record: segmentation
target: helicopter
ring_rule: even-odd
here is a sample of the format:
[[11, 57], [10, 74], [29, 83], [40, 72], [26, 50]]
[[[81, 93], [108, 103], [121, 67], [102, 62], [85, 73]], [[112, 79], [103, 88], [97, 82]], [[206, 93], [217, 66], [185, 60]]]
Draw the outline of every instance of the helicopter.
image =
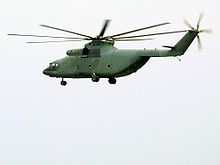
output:
[[[147, 34], [141, 35], [123, 36], [132, 33], [169, 24], [169, 22], [162, 23], [141, 28], [117, 34], [108, 36], [104, 36], [106, 30], [109, 25], [110, 20], [105, 20], [102, 28], [100, 32], [96, 37], [92, 37], [87, 35], [63, 29], [46, 25], [40, 25], [40, 26], [76, 35], [81, 37], [70, 37], [48, 36], [38, 35], [16, 34], [7, 34], [14, 36], [35, 37], [59, 39], [66, 39], [62, 41], [52, 41], [30, 42], [26, 43], [41, 43], [58, 42], [91, 41], [83, 46], [85, 48], [67, 50], [66, 57], [51, 62], [47, 68], [43, 70], [43, 74], [53, 77], [62, 79], [60, 83], [64, 87], [67, 83], [63, 78], [90, 78], [94, 82], [98, 82], [102, 78], [107, 78], [110, 84], [116, 84], [116, 78], [126, 76], [136, 72], [139, 69], [146, 64], [151, 57], [177, 57], [183, 55], [196, 37], [197, 37], [199, 50], [203, 49], [202, 48], [201, 42], [199, 34], [204, 32], [208, 33], [212, 33], [212, 29], [199, 30], [201, 21], [203, 17], [203, 13], [201, 13], [195, 29], [185, 18], [184, 22], [191, 30], [185, 30], [164, 32]], [[145, 49], [141, 50], [135, 49], [119, 49], [114, 46], [115, 41], [137, 41], [152, 40], [152, 38], [142, 38], [145, 37], [176, 33], [183, 33], [183, 32], [187, 33], [173, 46], [162, 46], [167, 49], [160, 50], [156, 49], [149, 50]]]

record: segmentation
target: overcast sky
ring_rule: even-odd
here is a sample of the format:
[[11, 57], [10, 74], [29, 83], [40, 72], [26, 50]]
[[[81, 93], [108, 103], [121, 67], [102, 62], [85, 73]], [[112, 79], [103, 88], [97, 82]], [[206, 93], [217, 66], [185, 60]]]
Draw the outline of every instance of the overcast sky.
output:
[[[220, 71], [219, 37], [220, 22], [219, 1], [215, 0], [204, 1], [198, 0], [193, 1], [189, 0], [182, 1], [172, 0], [138, 0], [134, 1], [122, 0], [113, 0], [109, 1], [99, 0], [10, 0], [1, 0], [0, 11], [1, 28], [0, 43], [1, 63], [0, 67], [1, 81], [0, 92], [0, 165], [73, 165], [187, 165], [220, 165]], [[113, 19], [105, 35], [118, 33], [137, 28], [168, 21], [173, 24], [142, 32], [148, 33], [169, 30], [180, 30], [188, 28], [181, 22], [184, 16], [195, 26], [201, 9], [206, 12], [200, 28], [215, 28], [215, 35], [200, 34], [205, 52], [198, 53], [196, 39], [182, 58], [182, 63], [173, 57], [152, 59], [136, 73], [129, 76], [117, 79], [117, 85], [109, 85], [106, 78], [95, 84], [89, 79], [79, 80], [67, 79], [68, 85], [64, 87], [60, 85], [60, 79], [51, 78], [42, 74], [42, 70], [52, 61], [64, 57], [67, 50], [82, 47], [87, 42], [73, 43], [39, 44], [33, 45], [24, 43], [28, 41], [37, 41], [37, 39], [21, 37], [11, 37], [5, 34], [10, 33], [18, 33], [63, 36], [73, 36], [62, 32], [39, 27], [39, 24], [46, 24], [59, 27], [94, 36], [99, 33], [104, 19]], [[155, 37], [154, 41], [115, 43], [115, 47], [140, 49], [147, 48], [161, 48], [161, 45], [174, 45], [184, 34], [174, 34]]]

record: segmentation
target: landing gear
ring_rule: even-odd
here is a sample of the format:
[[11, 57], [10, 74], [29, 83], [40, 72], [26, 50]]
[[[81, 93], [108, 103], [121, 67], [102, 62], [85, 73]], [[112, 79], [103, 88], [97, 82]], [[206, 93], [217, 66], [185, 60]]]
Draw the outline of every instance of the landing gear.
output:
[[99, 76], [97, 76], [94, 72], [92, 75], [92, 81], [94, 82], [98, 82], [100, 80]]
[[110, 78], [109, 78], [108, 82], [111, 84], [116, 84], [116, 79], [112, 77]]
[[62, 78], [62, 81], [59, 83], [63, 86], [67, 85], [67, 82], [63, 80], [65, 79]]

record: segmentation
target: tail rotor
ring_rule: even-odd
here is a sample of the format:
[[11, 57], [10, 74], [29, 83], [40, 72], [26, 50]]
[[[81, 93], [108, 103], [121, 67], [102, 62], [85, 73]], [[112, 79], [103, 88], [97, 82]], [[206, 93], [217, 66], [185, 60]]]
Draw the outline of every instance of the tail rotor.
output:
[[[184, 24], [189, 27], [192, 31], [195, 31], [199, 33], [204, 33], [213, 34], [214, 32], [214, 30], [212, 29], [205, 29], [199, 30], [201, 22], [202, 18], [203, 20], [204, 12], [202, 11], [199, 16], [199, 17], [196, 28], [193, 27], [185, 17], [183, 20]], [[198, 45], [198, 49], [200, 53], [202, 50], [202, 45], [201, 40], [199, 34], [197, 36]]]

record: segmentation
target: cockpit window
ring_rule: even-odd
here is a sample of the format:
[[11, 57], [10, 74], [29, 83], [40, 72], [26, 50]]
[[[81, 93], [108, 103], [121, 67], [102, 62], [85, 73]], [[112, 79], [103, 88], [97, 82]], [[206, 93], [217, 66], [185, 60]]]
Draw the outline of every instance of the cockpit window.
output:
[[56, 63], [50, 63], [50, 65], [49, 66], [53, 68], [60, 66]]

